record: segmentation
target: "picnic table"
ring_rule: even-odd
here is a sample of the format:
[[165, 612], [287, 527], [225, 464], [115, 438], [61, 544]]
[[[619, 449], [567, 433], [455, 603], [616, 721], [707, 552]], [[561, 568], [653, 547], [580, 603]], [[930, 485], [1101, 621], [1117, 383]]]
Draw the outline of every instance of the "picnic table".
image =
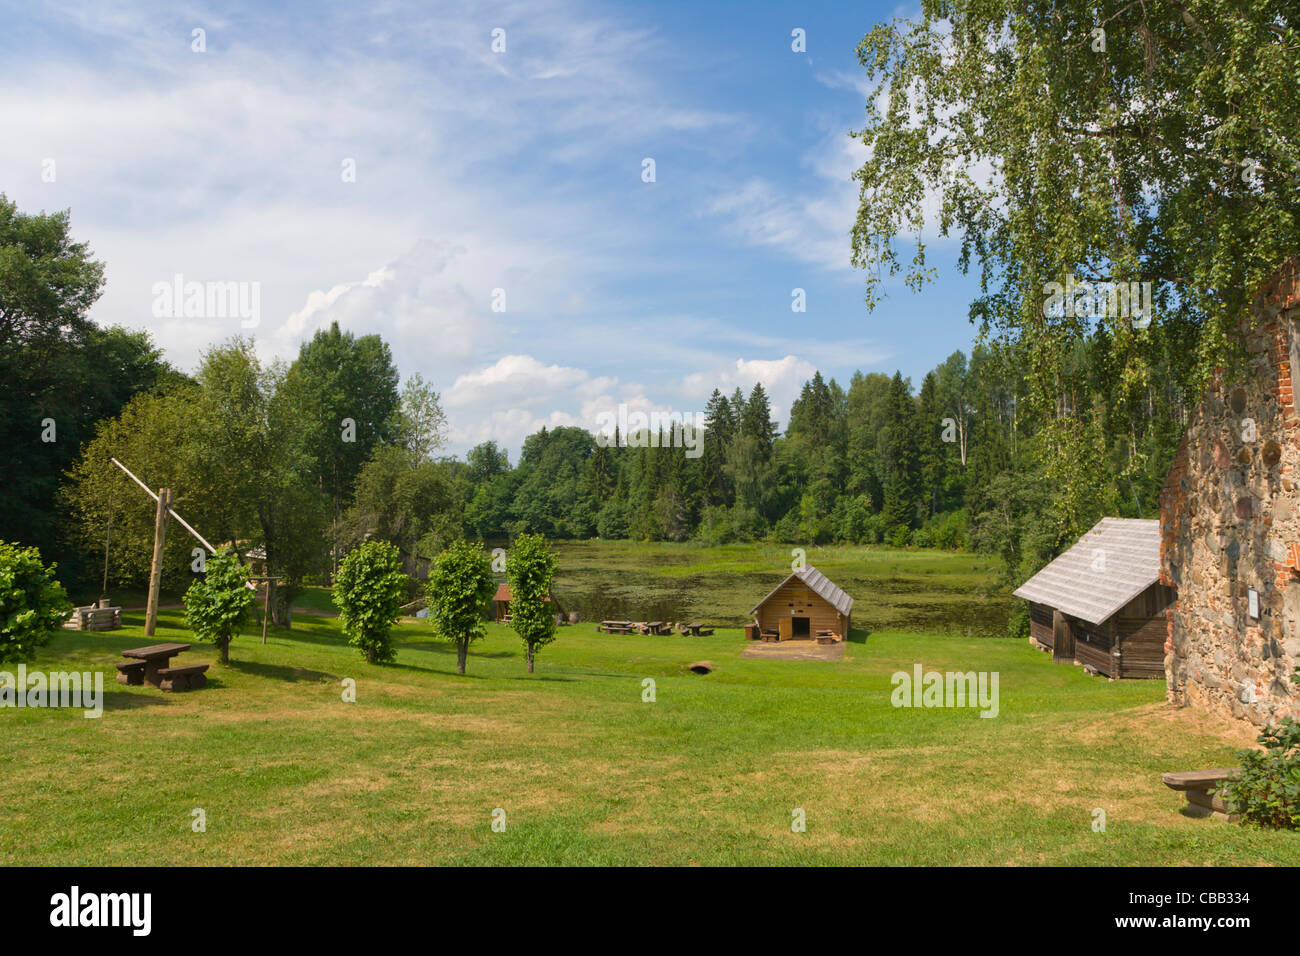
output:
[[634, 623], [629, 621], [605, 620], [596, 626], [596, 630], [600, 632], [625, 634], [630, 633], [634, 630]]
[[706, 626], [701, 623], [696, 622], [694, 623], [682, 623], [678, 625], [680, 632], [685, 635], [698, 636], [709, 636], [714, 633], [714, 629]]
[[115, 664], [118, 671], [116, 680], [120, 683], [131, 685], [149, 684], [165, 691], [179, 691], [202, 687], [206, 683], [205, 672], [208, 668], [207, 664], [170, 667], [171, 658], [190, 649], [191, 645], [184, 643], [164, 643], [122, 651], [122, 655], [129, 660]]

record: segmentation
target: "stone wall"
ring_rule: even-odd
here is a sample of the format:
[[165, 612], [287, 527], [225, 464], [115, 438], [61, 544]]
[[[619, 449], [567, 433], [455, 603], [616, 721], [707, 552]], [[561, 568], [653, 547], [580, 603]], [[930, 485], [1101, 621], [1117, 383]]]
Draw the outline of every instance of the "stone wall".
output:
[[[1291, 387], [1290, 368], [1300, 369], [1300, 256], [1285, 264], [1261, 289], [1252, 307], [1252, 320], [1241, 325], [1248, 361], [1235, 382], [1219, 376], [1194, 412], [1161, 494], [1161, 580], [1177, 588], [1177, 603], [1167, 612], [1166, 675], [1170, 702], [1250, 720], [1261, 727], [1289, 715], [1300, 717], [1300, 689], [1288, 679], [1300, 662], [1300, 572], [1290, 565], [1300, 564], [1300, 427]], [[1249, 614], [1249, 590], [1258, 592], [1258, 619]]]

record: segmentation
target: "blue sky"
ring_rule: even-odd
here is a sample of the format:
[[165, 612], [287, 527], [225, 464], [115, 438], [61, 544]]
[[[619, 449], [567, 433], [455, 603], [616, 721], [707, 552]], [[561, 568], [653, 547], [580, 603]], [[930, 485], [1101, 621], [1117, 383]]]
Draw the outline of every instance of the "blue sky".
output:
[[[622, 401], [648, 410], [700, 410], [712, 390], [765, 382], [781, 422], [799, 386], [817, 368], [845, 383], [855, 369], [920, 376], [973, 337], [966, 311], [977, 285], [955, 269], [955, 241], [930, 237], [939, 280], [915, 295], [896, 282], [873, 314], [863, 307], [863, 276], [847, 262], [857, 193], [848, 177], [863, 155], [846, 133], [860, 124], [867, 92], [853, 50], [872, 23], [911, 11], [892, 4], [537, 3], [513, 4], [8, 4], [0, 5], [0, 189], [26, 210], [71, 208], [74, 233], [107, 263], [107, 291], [92, 313], [96, 321], [149, 329], [175, 365], [192, 370], [204, 349], [237, 334], [254, 334], [264, 357], [293, 358], [301, 341], [329, 322], [385, 336], [403, 375], [419, 372], [441, 391], [450, 424], [450, 452], [493, 437], [515, 452], [524, 436], [544, 424], [596, 427], [596, 415]], [[180, 273], [187, 281], [260, 283], [260, 316], [250, 331], [235, 317], [156, 317], [153, 286]], [[790, 312], [794, 288], [806, 290], [807, 313]], [[791, 51], [793, 29], [806, 30], [807, 53]], [[655, 161], [655, 183], [641, 181], [646, 157]], [[192, 51], [194, 29], [205, 31], [206, 52]], [[505, 30], [505, 52], [491, 50], [497, 28]], [[355, 161], [355, 183], [340, 174], [346, 160]], [[504, 290], [505, 311], [492, 310], [497, 289]]]

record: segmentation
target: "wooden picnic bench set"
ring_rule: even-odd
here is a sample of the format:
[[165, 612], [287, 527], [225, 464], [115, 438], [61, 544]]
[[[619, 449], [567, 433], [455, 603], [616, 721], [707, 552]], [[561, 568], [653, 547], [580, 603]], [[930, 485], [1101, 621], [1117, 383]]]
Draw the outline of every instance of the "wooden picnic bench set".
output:
[[715, 629], [699, 623], [681, 623], [657, 621], [649, 622], [637, 622], [617, 620], [606, 620], [596, 624], [596, 631], [611, 634], [630, 634], [635, 633], [645, 635], [663, 636], [672, 634], [675, 628], [680, 634], [695, 636], [711, 636]]
[[142, 685], [147, 683], [164, 691], [183, 691], [203, 687], [206, 683], [205, 673], [209, 665], [199, 664], [173, 667], [169, 665], [171, 658], [189, 649], [192, 645], [180, 643], [165, 643], [127, 650], [121, 652], [128, 660], [116, 663], [117, 672], [116, 682], [129, 685]]
[[[757, 623], [751, 623], [745, 627], [747, 639], [769, 643], [778, 643], [784, 640], [794, 639], [793, 634], [783, 634], [777, 628], [763, 628]], [[833, 630], [824, 629], [816, 631], [811, 638], [821, 645], [828, 645], [837, 643], [843, 640], [842, 636]]]

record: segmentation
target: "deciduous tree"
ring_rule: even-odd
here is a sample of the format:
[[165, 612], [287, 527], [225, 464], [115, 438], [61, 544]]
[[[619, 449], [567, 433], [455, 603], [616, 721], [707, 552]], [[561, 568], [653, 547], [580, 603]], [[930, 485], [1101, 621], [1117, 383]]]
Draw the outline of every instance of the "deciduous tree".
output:
[[457, 540], [439, 554], [431, 568], [427, 584], [430, 613], [436, 635], [457, 645], [457, 673], [465, 674], [469, 643], [485, 634], [485, 608], [495, 589], [489, 558], [482, 548], [464, 540]]
[[534, 672], [534, 657], [540, 648], [554, 641], [556, 631], [555, 618], [556, 606], [550, 599], [552, 582], [556, 569], [556, 560], [542, 535], [526, 534], [516, 538], [509, 549], [506, 568], [511, 597], [511, 625], [525, 645], [528, 673]]

